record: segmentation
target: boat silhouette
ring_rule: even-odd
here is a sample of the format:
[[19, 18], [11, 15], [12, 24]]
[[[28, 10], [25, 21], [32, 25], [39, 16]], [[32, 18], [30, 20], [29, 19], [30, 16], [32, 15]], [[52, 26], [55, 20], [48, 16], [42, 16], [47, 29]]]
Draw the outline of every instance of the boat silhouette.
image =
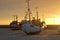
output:
[[[28, 5], [28, 11], [27, 9], [28, 13], [29, 20], [27, 20], [26, 14], [24, 18], [26, 18], [20, 22], [17, 21], [17, 16], [14, 16], [14, 22], [13, 20], [10, 24], [10, 28], [13, 29], [19, 29], [27, 34], [35, 34], [40, 33], [43, 29], [44, 31], [44, 29], [46, 25], [45, 26], [45, 21], [41, 22], [39, 18], [38, 20], [38, 12], [36, 12], [37, 16], [37, 19], [34, 18], [36, 17], [32, 17], [33, 19], [31, 21], [31, 13], [32, 15], [29, 4], [29, 0], [27, 1]], [[15, 19], [16, 19], [16, 20], [15, 21]]]
[[25, 20], [22, 20], [20, 24], [21, 30], [27, 34], [35, 34], [39, 33], [44, 29], [45, 23], [46, 22], [41, 22], [39, 18], [38, 20], [38, 12], [36, 12], [37, 14], [37, 18], [36, 20], [34, 16], [32, 20], [31, 19], [31, 13], [32, 15], [29, 4], [29, 0], [27, 1], [28, 5], [28, 11], [27, 9], [28, 13], [29, 19], [28, 21], [25, 15]]
[[19, 30], [20, 28], [17, 18], [19, 18], [15, 15], [14, 14], [14, 19], [10, 24], [10, 29], [13, 30]]

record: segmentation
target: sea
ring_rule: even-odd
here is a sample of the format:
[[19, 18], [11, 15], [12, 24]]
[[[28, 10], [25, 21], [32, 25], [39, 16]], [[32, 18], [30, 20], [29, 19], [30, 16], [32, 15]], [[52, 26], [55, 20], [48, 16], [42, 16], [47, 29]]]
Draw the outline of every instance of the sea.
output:
[[11, 30], [11, 29], [7, 27], [3, 27], [1, 28], [0, 29], [0, 40], [60, 40], [60, 34], [57, 29], [50, 29], [52, 28], [48, 29], [42, 30], [43, 31], [38, 34], [32, 35], [28, 35], [22, 31], [20, 30]]

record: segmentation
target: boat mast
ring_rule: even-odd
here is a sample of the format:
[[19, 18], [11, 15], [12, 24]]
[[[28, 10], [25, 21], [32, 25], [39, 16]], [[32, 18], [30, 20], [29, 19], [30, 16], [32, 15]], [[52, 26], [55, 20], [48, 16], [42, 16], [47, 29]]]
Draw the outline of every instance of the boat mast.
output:
[[36, 12], [37, 22], [38, 20], [38, 9], [37, 11], [38, 7], [36, 7]]
[[25, 16], [25, 20], [27, 20], [27, 12], [24, 13], [26, 13]]
[[31, 16], [30, 5], [29, 6], [30, 2], [29, 1], [31, 0], [27, 0], [28, 11], [29, 17], [29, 23], [31, 21], [31, 17], [29, 16]]
[[44, 17], [44, 13], [42, 13], [42, 21], [45, 21]]
[[18, 19], [17, 15], [13, 15], [14, 19], [14, 21], [18, 21]]

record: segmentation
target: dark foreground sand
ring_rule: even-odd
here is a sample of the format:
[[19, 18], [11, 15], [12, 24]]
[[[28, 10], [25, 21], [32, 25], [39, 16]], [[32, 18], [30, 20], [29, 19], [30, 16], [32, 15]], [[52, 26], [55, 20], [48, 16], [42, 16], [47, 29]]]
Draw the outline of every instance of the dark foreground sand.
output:
[[42, 32], [36, 35], [27, 35], [23, 32], [19, 30], [17, 31], [18, 30], [13, 31], [8, 28], [0, 28], [0, 40], [60, 40], [60, 35], [56, 35], [59, 33], [55, 30], [45, 30]]

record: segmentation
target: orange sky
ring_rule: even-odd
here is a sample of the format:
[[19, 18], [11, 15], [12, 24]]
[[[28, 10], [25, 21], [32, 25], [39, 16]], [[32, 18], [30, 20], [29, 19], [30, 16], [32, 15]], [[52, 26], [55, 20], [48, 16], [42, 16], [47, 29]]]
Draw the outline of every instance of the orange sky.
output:
[[[42, 18], [42, 14], [45, 16], [43, 16], [46, 22], [46, 24], [60, 24], [60, 23], [58, 23], [60, 20], [60, 0], [30, 0], [30, 5], [31, 11], [33, 16], [37, 16], [35, 14], [36, 9], [35, 11], [35, 7], [38, 7], [39, 17], [40, 18]], [[19, 18], [18, 19], [20, 20], [25, 18], [23, 18], [25, 14], [25, 13], [27, 10], [27, 5], [26, 0], [0, 0], [0, 25], [3, 24], [8, 24], [13, 20], [13, 16], [11, 15], [18, 15]], [[57, 19], [57, 20], [56, 21], [56, 19]]]

